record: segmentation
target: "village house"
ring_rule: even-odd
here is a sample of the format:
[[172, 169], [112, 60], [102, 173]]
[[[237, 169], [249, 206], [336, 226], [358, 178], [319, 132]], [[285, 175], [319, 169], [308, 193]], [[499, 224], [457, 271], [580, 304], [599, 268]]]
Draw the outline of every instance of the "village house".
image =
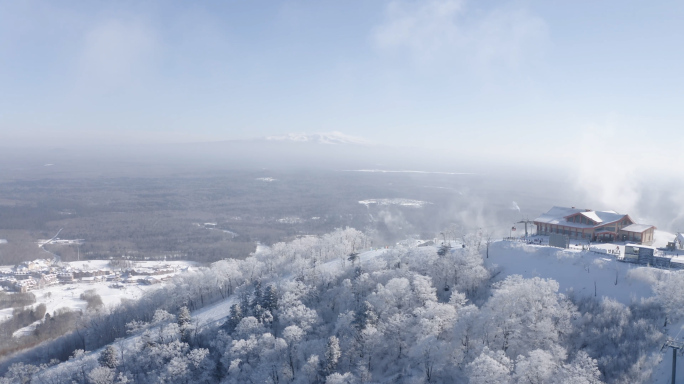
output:
[[47, 259], [36, 259], [38, 260], [31, 261], [27, 261], [23, 262], [19, 265], [17, 269], [21, 269], [24, 268], [27, 270], [32, 271], [47, 269], [51, 266], [53, 262], [51, 260]]
[[36, 281], [31, 278], [23, 280], [17, 280], [11, 277], [7, 277], [3, 278], [0, 278], [0, 286], [2, 286], [16, 292], [25, 293], [32, 289], [34, 289], [37, 285]]
[[91, 270], [85, 271], [81, 270], [77, 270], [73, 272], [73, 277], [76, 279], [81, 279], [89, 277], [96, 277], [103, 276], [109, 274], [109, 271], [105, 270]]
[[655, 229], [654, 225], [637, 224], [626, 214], [621, 214], [614, 211], [596, 211], [588, 209], [582, 209], [562, 207], [554, 207], [534, 220], [538, 234], [544, 235], [555, 234], [565, 235], [572, 239], [584, 239], [590, 241], [610, 242], [615, 241], [627, 241], [640, 244], [652, 244]]
[[59, 281], [64, 283], [68, 282], [72, 282], [74, 281], [74, 277], [73, 273], [69, 272], [62, 272], [58, 274], [57, 277]]
[[167, 265], [168, 266], [153, 268], [133, 268], [125, 270], [125, 272], [132, 276], [150, 276], [168, 274], [172, 274], [177, 271], [172, 267]]

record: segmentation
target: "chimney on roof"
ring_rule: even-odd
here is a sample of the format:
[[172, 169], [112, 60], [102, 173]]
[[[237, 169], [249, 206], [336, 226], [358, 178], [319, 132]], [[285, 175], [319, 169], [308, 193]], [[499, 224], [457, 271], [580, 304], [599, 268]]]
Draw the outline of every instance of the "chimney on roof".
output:
[[593, 211], [590, 209], [585, 209], [586, 213], [587, 212]]
[[573, 206], [570, 208], [575, 209], [575, 207]]

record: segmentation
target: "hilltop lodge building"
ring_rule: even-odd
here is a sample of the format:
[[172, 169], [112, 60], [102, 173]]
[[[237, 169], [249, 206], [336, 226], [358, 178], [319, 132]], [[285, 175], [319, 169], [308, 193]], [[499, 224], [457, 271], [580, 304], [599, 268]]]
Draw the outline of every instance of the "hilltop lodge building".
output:
[[583, 239], [591, 241], [602, 241], [606, 242], [619, 241], [626, 241], [643, 244], [652, 244], [655, 229], [654, 225], [637, 224], [626, 214], [620, 214], [614, 211], [595, 211], [587, 209], [581, 209], [561, 207], [554, 207], [534, 220], [538, 234], [544, 235], [553, 234], [561, 234], [566, 235], [571, 239]]

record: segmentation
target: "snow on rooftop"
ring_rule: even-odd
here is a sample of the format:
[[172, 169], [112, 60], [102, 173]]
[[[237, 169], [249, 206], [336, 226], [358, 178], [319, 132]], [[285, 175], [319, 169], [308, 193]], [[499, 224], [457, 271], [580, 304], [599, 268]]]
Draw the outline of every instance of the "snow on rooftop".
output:
[[618, 221], [623, 218], [626, 214], [621, 214], [614, 211], [592, 211], [601, 219], [604, 224]]
[[657, 250], [657, 247], [646, 245], [635, 243], [629, 243], [625, 244], [626, 248], [627, 246], [631, 247], [648, 249]]
[[359, 204], [365, 205], [368, 207], [373, 204], [380, 206], [396, 205], [400, 206], [411, 207], [416, 207], [420, 208], [427, 204], [432, 204], [425, 201], [401, 198], [393, 198], [391, 199], [371, 199], [363, 200], [359, 201]]
[[627, 215], [617, 213], [614, 211], [595, 211], [582, 209], [562, 207], [554, 206], [547, 212], [541, 215], [533, 221], [550, 224], [557, 224], [571, 227], [584, 228], [590, 228], [595, 226], [586, 224], [568, 222], [566, 218], [575, 214], [580, 213], [584, 216], [600, 224], [606, 224], [618, 221]]
[[677, 233], [676, 238], [680, 243], [684, 243], [684, 234], [682, 233]]
[[598, 223], [602, 223], [604, 221], [593, 211], [589, 211], [587, 212], [581, 212], [580, 214]]
[[633, 224], [622, 228], [623, 231], [634, 232], [641, 233], [649, 229], [654, 227], [653, 225], [643, 224]]
[[554, 206], [547, 212], [539, 216], [535, 221], [544, 223], [553, 224], [558, 224], [562, 221], [565, 222], [564, 218], [573, 214], [583, 211], [580, 209], [561, 207]]

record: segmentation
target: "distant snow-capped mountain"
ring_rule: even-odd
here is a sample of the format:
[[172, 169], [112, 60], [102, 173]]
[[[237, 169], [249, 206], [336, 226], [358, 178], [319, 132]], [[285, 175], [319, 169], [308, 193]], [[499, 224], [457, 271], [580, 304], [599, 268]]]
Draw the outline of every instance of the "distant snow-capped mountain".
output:
[[318, 133], [291, 133], [279, 136], [268, 136], [263, 139], [269, 141], [294, 142], [340, 145], [341, 144], [366, 145], [372, 144], [367, 140], [363, 138], [348, 135], [335, 131], [334, 132]]

